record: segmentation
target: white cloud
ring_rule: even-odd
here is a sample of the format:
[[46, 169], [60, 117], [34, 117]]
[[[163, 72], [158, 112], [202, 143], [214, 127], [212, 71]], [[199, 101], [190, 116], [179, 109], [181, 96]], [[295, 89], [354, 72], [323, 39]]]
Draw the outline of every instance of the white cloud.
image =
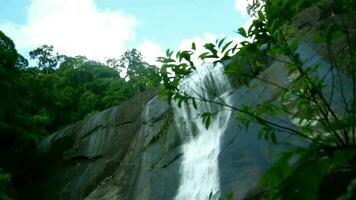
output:
[[158, 56], [164, 56], [164, 51], [163, 51], [161, 46], [151, 41], [146, 39], [147, 40], [144, 40], [142, 44], [141, 44], [136, 48], [142, 53], [143, 57], [143, 60], [149, 63], [150, 64], [154, 64], [158, 66], [161, 64], [156, 61]]
[[[248, 5], [252, 4], [253, 2], [253, 0], [235, 0], [235, 7], [237, 11], [238, 11], [240, 15], [245, 21], [241, 28], [244, 28], [247, 32], [254, 19], [254, 17], [248, 15], [247, 10]], [[252, 42], [252, 39], [250, 38], [242, 38], [241, 36], [241, 39], [246, 40]]]
[[248, 15], [247, 10], [247, 6], [250, 4], [252, 4], [253, 0], [235, 0], [235, 8], [239, 13], [242, 16], [247, 17]]
[[118, 57], [125, 51], [127, 43], [135, 38], [134, 30], [137, 24], [136, 18], [125, 14], [118, 10], [114, 11], [105, 10], [101, 10], [96, 7], [94, 0], [32, 0], [28, 12], [26, 25], [20, 25], [7, 22], [0, 24], [0, 28], [15, 41], [18, 49], [23, 50], [29, 50], [43, 44], [50, 44], [54, 46], [56, 51], [64, 54], [73, 56], [78, 55], [83, 55], [89, 58], [103, 60], [107, 57]]

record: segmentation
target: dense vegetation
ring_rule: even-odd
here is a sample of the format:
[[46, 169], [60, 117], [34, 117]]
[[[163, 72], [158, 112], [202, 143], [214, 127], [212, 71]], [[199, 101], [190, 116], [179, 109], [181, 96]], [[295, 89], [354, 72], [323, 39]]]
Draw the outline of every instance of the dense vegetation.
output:
[[138, 93], [157, 86], [161, 83], [157, 67], [143, 62], [141, 53], [135, 49], [128, 50], [118, 59], [108, 59], [106, 64], [90, 60], [82, 56], [72, 57], [55, 54], [52, 46], [44, 45], [30, 52], [30, 56], [35, 62], [34, 66], [29, 67], [26, 59], [17, 53], [15, 46], [11, 39], [0, 31], [0, 89], [1, 93], [0, 104], [0, 199], [7, 199], [15, 194], [14, 188], [17, 188], [30, 169], [35, 156], [35, 145], [38, 140], [64, 126], [82, 119], [98, 111], [117, 105]]
[[[356, 195], [356, 58], [355, 50], [356, 44], [355, 24], [356, 16], [356, 2], [352, 0], [329, 1], [317, 0], [254, 0], [249, 9], [250, 14], [254, 19], [251, 26], [246, 30], [241, 27], [238, 31], [246, 40], [237, 45], [230, 41], [218, 40], [214, 43], [209, 43], [204, 46], [207, 51], [198, 56], [203, 60], [215, 64], [228, 62], [226, 72], [234, 81], [236, 87], [248, 87], [256, 82], [261, 81], [275, 88], [276, 94], [267, 94], [265, 99], [251, 100], [254, 104], [247, 104], [237, 107], [228, 104], [215, 96], [211, 99], [193, 97], [179, 90], [179, 81], [194, 71], [196, 66], [192, 60], [192, 55], [197, 53], [194, 42], [191, 49], [174, 53], [167, 50], [166, 57], [160, 58], [165, 89], [160, 94], [169, 100], [177, 101], [179, 105], [186, 103], [196, 106], [196, 101], [207, 101], [225, 106], [236, 111], [238, 120], [247, 130], [252, 123], [261, 126], [259, 137], [278, 144], [278, 135], [284, 134], [305, 139], [309, 145], [297, 146], [282, 153], [261, 179], [260, 192], [251, 195], [251, 199], [354, 199]], [[282, 66], [279, 70], [284, 71], [288, 81], [280, 82], [266, 78], [262, 73], [272, 63]], [[299, 48], [305, 44], [316, 48], [320, 57], [319, 62], [315, 63], [310, 62], [301, 56]], [[203, 122], [208, 126], [215, 113], [203, 113], [202, 118]], [[317, 55], [309, 55], [311, 60]]]
[[[179, 103], [189, 103], [196, 106], [196, 101], [208, 101], [226, 106], [236, 111], [237, 117], [247, 130], [251, 124], [257, 124], [262, 128], [259, 137], [278, 144], [278, 135], [285, 134], [306, 139], [308, 145], [298, 146], [280, 154], [273, 164], [262, 177], [257, 193], [251, 195], [251, 199], [337, 199], [344, 200], [356, 198], [356, 57], [355, 53], [356, 43], [355, 23], [356, 19], [356, 2], [351, 0], [255, 0], [248, 10], [254, 19], [247, 31], [241, 27], [238, 31], [246, 40], [237, 45], [232, 41], [220, 40], [204, 45], [206, 51], [199, 56], [203, 60], [215, 64], [228, 62], [226, 72], [234, 82], [236, 87], [248, 86], [256, 80], [269, 84], [278, 89], [278, 93], [271, 98], [261, 99], [257, 104], [235, 107], [224, 102], [192, 97], [179, 91], [179, 81], [194, 71], [196, 66], [191, 56], [197, 53], [195, 44], [188, 50], [178, 52], [174, 55], [172, 51], [167, 51], [166, 56], [158, 58], [163, 64], [159, 75], [157, 68], [142, 61], [142, 56], [136, 49], [129, 50], [119, 59], [110, 59], [105, 63], [90, 60], [84, 57], [71, 57], [54, 54], [52, 47], [44, 45], [32, 51], [29, 56], [36, 62], [35, 66], [28, 67], [28, 61], [18, 54], [12, 41], [0, 31], [0, 157], [0, 199], [8, 199], [16, 194], [16, 190], [33, 163], [36, 142], [42, 137], [66, 125], [81, 119], [97, 111], [116, 105], [136, 94], [159, 85], [162, 77], [164, 87], [161, 96]], [[273, 62], [279, 62], [287, 73], [289, 83], [280, 86], [259, 75]], [[319, 53], [329, 63], [315, 63], [309, 66], [297, 51], [300, 45], [305, 42], [320, 47]], [[214, 113], [203, 113], [202, 118], [208, 128]], [[313, 21], [310, 17], [310, 11], [320, 18]]]

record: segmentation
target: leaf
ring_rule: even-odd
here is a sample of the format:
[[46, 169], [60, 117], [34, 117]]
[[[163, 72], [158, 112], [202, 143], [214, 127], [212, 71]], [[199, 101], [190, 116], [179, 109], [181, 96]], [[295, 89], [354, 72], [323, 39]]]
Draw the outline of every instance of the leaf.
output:
[[351, 200], [354, 196], [354, 194], [355, 196], [354, 191], [356, 191], [356, 178], [354, 178], [349, 184], [347, 188], [347, 191], [336, 199], [339, 200]]
[[211, 117], [207, 117], [207, 118], [205, 122], [205, 128], [208, 129], [210, 125]]
[[213, 113], [207, 112], [206, 112], [202, 114], [202, 121], [205, 126], [206, 129], [208, 129], [210, 125], [212, 114]]
[[250, 118], [247, 114], [240, 112], [238, 112], [236, 117], [243, 126], [243, 128], [247, 130], [252, 120], [251, 117]]
[[334, 25], [330, 27], [327, 34], [327, 42], [330, 43], [331, 43], [337, 40], [343, 36], [344, 36], [344, 34], [337, 25]]
[[206, 57], [207, 59], [207, 57], [209, 54], [209, 52], [205, 52], [203, 53], [198, 57], [201, 58], [203, 61]]
[[164, 100], [168, 100], [170, 98], [171, 94], [171, 90], [164, 88], [166, 89], [162, 89], [158, 94], [158, 96]]
[[211, 191], [209, 195], [209, 196], [208, 200], [211, 200], [212, 198], [213, 192]]
[[192, 49], [195, 50], [196, 50], [196, 45], [193, 41], [192, 45]]
[[246, 38], [248, 37], [247, 33], [243, 27], [242, 27], [238, 29], [238, 33], [242, 36]]
[[223, 54], [225, 51], [230, 45], [233, 41], [229, 41], [231, 42], [226, 43], [223, 47], [221, 51]]
[[217, 50], [215, 49], [215, 45], [211, 43], [208, 43], [204, 45], [204, 49], [205, 48], [211, 52], [212, 54], [217, 56]]
[[232, 192], [230, 193], [226, 196], [225, 200], [233, 200], [233, 193]]
[[352, 116], [347, 116], [343, 118], [338, 120], [329, 122], [325, 128], [326, 128], [326, 130], [330, 132], [342, 130], [347, 130], [352, 127], [355, 126], [356, 122], [356, 118], [355, 120]]
[[197, 104], [195, 100], [195, 99], [192, 98], [192, 104], [195, 109], [197, 109]]
[[191, 58], [192, 52], [190, 51], [179, 51], [177, 54], [177, 56], [179, 60], [179, 62], [183, 61], [181, 60], [184, 59], [189, 62]]
[[226, 38], [221, 39], [218, 43], [218, 48], [222, 47], [221, 46], [224, 42]]
[[259, 11], [258, 12], [258, 17], [262, 20], [264, 21], [265, 19], [265, 15], [261, 10]]
[[293, 38], [290, 43], [289, 47], [291, 47], [289, 48], [293, 50], [293, 51], [297, 49], [299, 45], [299, 40], [300, 42], [299, 38], [295, 37], [297, 38]]
[[171, 58], [159, 57], [157, 58], [159, 62], [164, 63], [170, 63], [177, 62], [175, 60]]
[[178, 107], [180, 108], [182, 105], [183, 99], [181, 97], [178, 101]]
[[243, 41], [239, 43], [243, 46], [247, 46], [251, 44], [251, 43], [247, 41]]
[[325, 31], [319, 31], [315, 33], [314, 37], [314, 41], [318, 43], [321, 43], [326, 42], [327, 38]]
[[166, 50], [166, 55], [167, 57], [171, 57], [173, 53], [174, 52], [169, 49]]

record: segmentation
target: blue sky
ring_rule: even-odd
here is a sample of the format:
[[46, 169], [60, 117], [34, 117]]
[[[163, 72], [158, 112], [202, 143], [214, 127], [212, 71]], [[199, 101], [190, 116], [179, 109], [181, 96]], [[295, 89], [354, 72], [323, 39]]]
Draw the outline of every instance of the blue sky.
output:
[[168, 48], [177, 50], [186, 47], [193, 41], [199, 44], [223, 37], [237, 38], [236, 30], [247, 22], [248, 18], [245, 13], [246, 0], [227, 0], [221, 1], [211, 0], [95, 0], [0, 0], [0, 29], [13, 39], [20, 53], [27, 54], [32, 49], [42, 44], [52, 44], [61, 53], [73, 56], [80, 54], [93, 59], [103, 60], [108, 57], [119, 57], [127, 48], [138, 48], [149, 62], [153, 62], [156, 56], [160, 55]]

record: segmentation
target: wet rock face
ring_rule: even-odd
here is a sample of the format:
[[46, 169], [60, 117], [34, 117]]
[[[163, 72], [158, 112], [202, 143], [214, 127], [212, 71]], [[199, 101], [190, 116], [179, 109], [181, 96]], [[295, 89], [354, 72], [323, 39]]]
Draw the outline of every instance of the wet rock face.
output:
[[172, 107], [169, 106], [168, 103], [161, 100], [157, 97], [154, 97], [147, 105], [144, 111], [143, 122], [137, 142], [134, 149], [133, 162], [136, 163], [135, 170], [132, 174], [132, 181], [131, 188], [133, 188], [130, 192], [129, 199], [141, 200], [142, 199], [173, 199], [179, 184], [179, 170], [182, 154], [180, 144], [181, 146], [181, 139], [175, 124], [174, 121]]
[[[75, 200], [79, 199], [96, 200], [128, 199], [133, 200], [165, 200], [174, 199], [180, 184], [180, 169], [182, 158], [182, 136], [179, 132], [175, 123], [173, 109], [168, 103], [159, 99], [156, 95], [157, 91], [150, 91], [136, 97], [119, 106], [108, 109], [63, 129], [44, 139], [39, 145], [39, 149], [43, 157], [43, 166], [47, 166], [43, 171], [42, 179], [38, 180], [37, 187], [37, 195], [31, 199], [64, 199]], [[259, 177], [268, 166], [279, 147], [262, 141], [257, 141], [258, 126], [253, 126], [248, 130], [243, 130], [239, 125], [235, 117], [231, 117], [227, 128], [221, 139], [220, 154], [218, 158], [221, 198], [233, 191], [235, 200], [241, 198], [256, 186]], [[234, 92], [233, 101], [241, 104], [246, 103], [251, 103], [251, 99], [257, 99], [270, 98], [277, 91], [268, 85], [257, 83], [253, 91], [248, 88], [241, 87]], [[265, 73], [273, 75], [272, 79], [284, 82], [284, 75], [277, 65], [269, 68]]]
[[[64, 199], [75, 200], [79, 199], [96, 200], [128, 199], [133, 200], [165, 200], [174, 199], [180, 184], [180, 168], [183, 154], [181, 146], [183, 138], [179, 132], [175, 123], [173, 109], [168, 103], [161, 100], [156, 96], [158, 90], [154, 90], [135, 97], [119, 106], [108, 109], [61, 130], [46, 138], [40, 143], [39, 148], [43, 168], [39, 180], [33, 183], [36, 190], [35, 195], [30, 194], [29, 199]], [[255, 188], [261, 175], [275, 158], [276, 152], [284, 150], [292, 145], [307, 145], [305, 141], [290, 138], [287, 134], [277, 134], [278, 146], [262, 140], [258, 142], [257, 137], [260, 127], [256, 124], [252, 124], [248, 130], [242, 128], [235, 117], [231, 117], [225, 132], [222, 136], [218, 160], [219, 170], [220, 191], [222, 199], [232, 191], [235, 199], [241, 199]], [[242, 104], [256, 104], [267, 99], [272, 99], [279, 93], [279, 89], [271, 84], [267, 84], [255, 79], [249, 87], [241, 86], [233, 91], [232, 101], [237, 108]], [[287, 72], [281, 63], [273, 62], [259, 75], [277, 85], [284, 86], [288, 84]], [[302, 58], [307, 58], [306, 66], [322, 62], [324, 67], [317, 73], [323, 75], [328, 68], [328, 64], [308, 42], [303, 42], [297, 50]], [[337, 111], [342, 111], [340, 89], [336, 87], [334, 94], [334, 100], [331, 105]], [[345, 86], [350, 85], [347, 76], [341, 75]], [[332, 91], [330, 84], [326, 84], [326, 95]], [[326, 83], [332, 83], [330, 76], [325, 76]], [[350, 91], [349, 87], [345, 87], [344, 91]]]
[[[65, 128], [44, 139], [39, 146], [39, 150], [43, 156], [43, 164], [51, 166], [45, 171], [44, 180], [40, 180], [40, 197], [43, 199], [82, 199], [94, 190], [101, 182], [106, 181], [117, 171], [123, 172], [130, 167], [124, 165], [130, 155], [130, 146], [134, 141], [140, 128], [142, 121], [141, 116], [143, 108], [147, 102], [154, 97], [157, 91], [147, 92], [128, 101], [119, 106], [111, 108], [96, 114], [75, 124]], [[125, 191], [126, 182], [123, 180], [124, 184], [120, 184], [119, 188]]]
[[142, 120], [140, 125], [140, 129], [133, 140], [125, 159], [119, 164], [125, 169], [117, 168], [112, 176], [101, 182], [85, 199], [90, 200], [105, 199], [132, 199], [136, 200], [147, 199], [173, 199], [179, 184], [179, 176], [180, 156], [182, 155], [180, 151], [180, 139], [173, 121], [171, 108], [164, 102], [155, 96], [145, 107], [142, 113]]
[[[285, 134], [277, 132], [278, 145], [272, 143], [262, 139], [258, 140], [258, 134], [261, 129], [260, 125], [253, 123], [246, 129], [235, 117], [231, 117], [226, 131], [221, 139], [221, 146], [219, 158], [219, 171], [221, 195], [224, 198], [233, 192], [233, 199], [244, 199], [247, 194], [257, 186], [260, 177], [263, 173], [273, 161], [277, 152], [287, 149], [292, 145], [305, 145], [302, 141]], [[280, 88], [256, 79], [252, 81], [250, 87], [242, 86], [235, 90], [232, 96], [233, 106], [238, 107], [245, 104], [250, 105], [256, 105], [268, 99], [274, 99], [276, 95], [280, 92]], [[284, 86], [288, 84], [287, 73], [282, 64], [278, 62], [273, 62], [265, 71], [258, 75], [266, 80], [277, 85]], [[237, 117], [237, 112], [232, 114]]]
[[44, 139], [39, 146], [41, 157], [41, 165], [46, 167], [42, 172], [41, 178], [34, 183], [36, 190], [35, 194], [31, 195], [30, 199], [85, 199], [89, 200], [136, 199], [172, 199], [179, 184], [179, 159], [182, 154], [180, 150], [180, 137], [175, 128], [171, 107], [156, 96], [157, 89], [140, 95], [119, 106], [108, 109], [63, 129]]
[[[151, 91], [136, 97], [119, 106], [108, 109], [63, 129], [44, 139], [39, 145], [39, 149], [43, 157], [43, 166], [50, 166], [43, 170], [43, 178], [37, 181], [37, 195], [31, 199], [64, 199], [75, 200], [79, 199], [96, 200], [128, 199], [133, 200], [165, 200], [174, 199], [180, 184], [180, 169], [183, 152], [181, 147], [183, 139], [176, 126], [172, 107], [166, 102], [159, 99], [156, 95], [157, 91]], [[221, 139], [220, 154], [218, 159], [219, 165], [220, 186], [222, 198], [233, 191], [236, 199], [242, 198], [251, 189], [255, 187], [261, 174], [269, 164], [274, 154], [275, 148], [266, 142], [257, 141], [256, 136], [258, 129], [257, 125], [249, 130], [243, 130], [235, 119], [235, 117], [231, 117], [227, 128]], [[234, 102], [245, 103], [250, 102], [250, 98], [259, 99], [266, 95], [273, 95], [273, 89], [265, 85], [256, 85], [255, 90], [251, 91], [247, 88], [239, 88], [235, 93]], [[283, 77], [277, 67], [269, 69], [274, 76]], [[268, 89], [272, 92], [264, 92]]]

